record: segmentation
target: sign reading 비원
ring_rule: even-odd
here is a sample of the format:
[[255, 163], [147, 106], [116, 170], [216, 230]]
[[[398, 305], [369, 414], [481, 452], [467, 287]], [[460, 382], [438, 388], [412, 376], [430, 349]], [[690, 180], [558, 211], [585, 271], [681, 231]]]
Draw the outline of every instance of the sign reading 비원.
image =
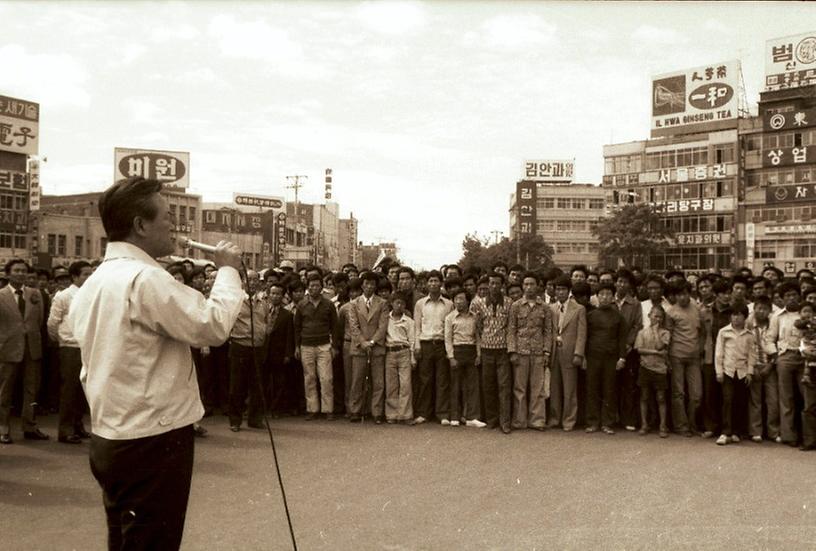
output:
[[535, 234], [536, 226], [536, 199], [537, 191], [535, 182], [527, 181], [519, 181], [517, 185], [516, 195], [518, 232], [520, 236]]
[[574, 169], [574, 160], [525, 160], [523, 164], [523, 172], [522, 179], [537, 182], [546, 182], [571, 183], [573, 179]]
[[283, 198], [274, 196], [252, 195], [233, 193], [233, 200], [235, 204], [245, 206], [251, 206], [270, 209], [279, 209], [283, 207]]
[[737, 118], [740, 80], [740, 61], [733, 60], [661, 75], [654, 77], [652, 81], [652, 119], [651, 126], [653, 134], [668, 135], [678, 131], [687, 131], [687, 126], [711, 123], [722, 123]]
[[115, 172], [114, 181], [135, 176], [140, 176], [144, 178], [157, 180], [163, 183], [165, 187], [185, 189], [189, 187], [190, 156], [188, 152], [115, 148], [114, 170]]
[[768, 40], [765, 49], [765, 90], [770, 91], [807, 86], [816, 84], [816, 31], [807, 33]]
[[39, 104], [29, 101], [0, 95], [0, 151], [5, 151], [35, 156], [38, 152], [39, 130]]

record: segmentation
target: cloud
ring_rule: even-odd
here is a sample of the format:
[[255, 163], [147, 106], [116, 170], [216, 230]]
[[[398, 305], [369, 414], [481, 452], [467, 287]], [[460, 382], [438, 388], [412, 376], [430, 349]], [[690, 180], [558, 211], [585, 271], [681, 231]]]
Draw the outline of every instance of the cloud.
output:
[[424, 8], [419, 4], [412, 2], [395, 2], [366, 2], [359, 6], [356, 11], [357, 19], [368, 29], [378, 33], [390, 35], [399, 35], [413, 33], [423, 28], [426, 23], [426, 16]]
[[688, 37], [683, 33], [674, 28], [657, 27], [652, 25], [644, 24], [635, 29], [629, 37], [638, 47], [649, 47], [657, 45], [665, 46], [682, 44], [688, 42]]
[[189, 24], [181, 24], [183, 25], [163, 26], [153, 28], [150, 33], [150, 40], [157, 43], [188, 41], [195, 39], [200, 35], [200, 31], [195, 27]]
[[135, 97], [122, 100], [122, 107], [127, 111], [132, 122], [137, 125], [149, 125], [160, 124], [164, 122], [162, 109], [154, 103], [146, 99]]
[[489, 19], [482, 24], [479, 32], [472, 32], [466, 33], [464, 39], [465, 45], [471, 46], [476, 45], [486, 45], [492, 48], [503, 50], [517, 51], [553, 43], [557, 29], [555, 25], [546, 22], [542, 17], [535, 15], [501, 15]]
[[270, 71], [285, 76], [312, 79], [323, 78], [326, 72], [324, 68], [309, 60], [305, 54], [302, 44], [292, 39], [288, 31], [273, 27], [263, 20], [249, 21], [237, 21], [232, 15], [219, 15], [212, 18], [208, 27], [209, 34], [217, 39], [222, 56], [268, 62], [265, 67]]
[[66, 54], [35, 54], [27, 52], [24, 47], [16, 44], [11, 44], [0, 48], [0, 88], [6, 93], [37, 102], [46, 107], [44, 111], [66, 107], [88, 107], [91, 99], [85, 88], [87, 77], [85, 66], [73, 56]]

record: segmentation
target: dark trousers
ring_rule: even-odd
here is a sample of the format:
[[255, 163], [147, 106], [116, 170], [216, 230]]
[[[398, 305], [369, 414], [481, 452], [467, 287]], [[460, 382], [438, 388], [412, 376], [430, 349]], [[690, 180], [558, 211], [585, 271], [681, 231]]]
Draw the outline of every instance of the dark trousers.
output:
[[43, 334], [42, 347], [41, 372], [41, 382], [37, 401], [39, 406], [42, 411], [55, 410], [59, 407], [59, 403], [61, 392], [61, 386], [60, 351], [58, 346], [50, 345], [46, 345], [48, 338]]
[[200, 398], [207, 414], [211, 413], [217, 404], [215, 392], [215, 375], [211, 352], [206, 355], [202, 354], [200, 349], [195, 348], [191, 348], [191, 352], [195, 367], [200, 394]]
[[740, 379], [724, 374], [722, 386], [722, 434], [729, 436], [734, 434], [741, 435], [745, 435], [744, 426], [748, 408], [749, 388], [744, 378]]
[[504, 428], [510, 428], [511, 420], [512, 387], [513, 382], [509, 359], [506, 349], [495, 349], [481, 348], [482, 390], [484, 408], [484, 421], [490, 426], [499, 425]]
[[637, 382], [638, 377], [640, 360], [637, 351], [631, 350], [626, 358], [626, 366], [617, 373], [617, 392], [619, 399], [619, 421], [622, 426], [637, 426], [639, 423], [639, 414], [640, 392]]
[[[450, 382], [449, 363], [447, 359], [444, 342], [440, 341], [421, 341], [420, 347], [421, 356], [418, 363], [418, 375], [419, 380], [415, 405], [415, 414], [428, 419], [435, 413], [439, 419], [449, 419], [450, 412], [449, 390]], [[434, 407], [434, 392], [436, 398]]]
[[132, 440], [109, 440], [93, 435], [90, 446], [90, 464], [92, 473], [102, 488], [108, 528], [108, 550], [143, 550], [147, 551], [179, 549], [182, 537], [191, 482], [194, 453], [194, 435], [192, 425], [158, 435]]
[[21, 414], [23, 431], [33, 431], [37, 429], [34, 407], [38, 391], [40, 387], [41, 363], [39, 360], [32, 360], [29, 353], [28, 345], [26, 343], [22, 362], [0, 362], [0, 434], [10, 434], [10, 417], [13, 395], [16, 385], [18, 374], [22, 373], [22, 409]]
[[228, 410], [229, 398], [230, 373], [228, 356], [229, 350], [229, 342], [217, 347], [211, 347], [210, 352], [210, 359], [213, 378], [213, 395], [214, 403], [226, 414]]
[[86, 399], [79, 379], [82, 363], [80, 349], [76, 347], [60, 347], [59, 352], [59, 365], [61, 373], [61, 381], [58, 429], [59, 437], [67, 437], [84, 430], [82, 420], [86, 406]]
[[717, 382], [715, 368], [713, 364], [702, 364], [702, 381], [703, 387], [702, 408], [702, 422], [704, 430], [717, 434], [720, 428], [720, 423], [722, 408], [722, 386]]
[[344, 359], [341, 349], [336, 355], [332, 361], [333, 381], [333, 390], [334, 412], [340, 414], [344, 413], [346, 400], [345, 391], [346, 384], [345, 380]]
[[804, 394], [801, 382], [804, 366], [803, 359], [797, 350], [788, 350], [779, 355], [777, 362], [777, 369], [779, 393], [780, 421], [780, 434], [784, 442], [794, 443], [798, 441], [796, 427], [797, 393]]
[[801, 387], [804, 397], [804, 408], [802, 412], [803, 445], [809, 448], [816, 448], [816, 384], [802, 384]]
[[450, 420], [457, 420], [461, 418], [467, 420], [474, 420], [479, 418], [479, 391], [478, 372], [475, 365], [476, 345], [464, 345], [462, 346], [454, 346], [454, 358], [458, 364], [456, 368], [450, 367]]
[[[261, 397], [262, 387], [256, 376], [255, 364], [260, 371], [264, 369], [265, 347], [250, 347], [231, 343], [229, 354], [230, 375], [229, 396], [229, 419], [230, 425], [241, 425], [244, 407], [249, 394], [248, 414], [248, 420], [250, 424], [262, 424], [262, 401]], [[255, 365], [253, 363], [253, 352], [254, 356]]]
[[616, 369], [617, 357], [614, 353], [609, 355], [587, 355], [587, 396], [586, 419], [587, 425], [592, 427], [605, 426], [610, 426], [615, 422], [616, 404]]

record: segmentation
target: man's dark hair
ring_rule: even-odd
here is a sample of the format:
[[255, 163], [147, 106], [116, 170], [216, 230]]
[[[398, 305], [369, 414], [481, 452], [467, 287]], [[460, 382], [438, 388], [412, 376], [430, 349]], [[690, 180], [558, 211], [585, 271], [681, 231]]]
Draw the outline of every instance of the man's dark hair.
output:
[[637, 286], [636, 280], [634, 276], [631, 271], [625, 268], [620, 268], [617, 272], [615, 280], [622, 278], [627, 280], [633, 292]]
[[645, 285], [651, 282], [655, 282], [660, 285], [661, 289], [665, 290], [666, 283], [664, 279], [660, 275], [652, 273], [648, 275], [645, 279]]
[[300, 279], [293, 279], [288, 285], [288, 291], [290, 294], [299, 291], [304, 291], [305, 287]]
[[426, 275], [426, 279], [437, 278], [440, 282], [444, 281], [441, 273], [437, 270], [430, 270]]
[[313, 265], [309, 265], [304, 268], [307, 274], [310, 272], [315, 271], [318, 273], [322, 280], [323, 275], [323, 271], [317, 266]]
[[[457, 271], [458, 276], [461, 277], [462, 273], [462, 269], [456, 264], [451, 264], [446, 266], [445, 271], [446, 276], [452, 269]], [[451, 277], [456, 277], [454, 276], [448, 276]]]
[[584, 273], [585, 277], [588, 276], [589, 272], [588, 268], [584, 265], [576, 265], [572, 266], [569, 273], [571, 278], [575, 271], [580, 271]]
[[572, 282], [569, 276], [562, 274], [553, 280], [552, 283], [554, 287], [564, 287], [571, 291], [572, 287]]
[[347, 263], [342, 266], [342, 270], [344, 270], [348, 268], [351, 268], [359, 272], [359, 271], [356, 265], [352, 263]]
[[461, 287], [463, 284], [463, 279], [457, 276], [451, 276], [444, 282], [446, 289], [452, 287]]
[[23, 264], [26, 268], [26, 273], [30, 273], [31, 269], [30, 265], [24, 260], [19, 258], [13, 258], [6, 263], [4, 270], [7, 275], [9, 274], [13, 266], [17, 264]]
[[461, 278], [463, 283], [469, 280], [473, 280], [475, 285], [478, 279], [478, 274], [472, 271], [469, 271], [464, 274], [462, 278]]
[[673, 277], [676, 276], [682, 277], [680, 278], [685, 279], [685, 276], [683, 272], [684, 271], [672, 269], [667, 271], [664, 276], [667, 281]]
[[712, 290], [715, 294], [726, 293], [730, 293], [732, 289], [732, 285], [730, 281], [724, 278], [721, 278], [714, 282], [712, 286]]
[[[483, 275], [478, 279], [477, 284], [477, 286], [490, 284], [489, 283], [489, 276], [487, 275]], [[501, 280], [503, 283], [503, 278]]]
[[598, 287], [597, 294], [598, 294], [603, 290], [610, 290], [613, 295], [617, 292], [616, 291], [614, 284], [610, 283], [603, 283]]
[[731, 315], [740, 314], [747, 318], [749, 315], [749, 309], [747, 305], [743, 301], [739, 301], [731, 306]]
[[284, 293], [285, 295], [286, 290], [283, 284], [279, 282], [274, 282], [269, 285], [268, 289], [270, 290], [275, 287], [281, 289], [282, 293]]
[[122, 241], [126, 239], [130, 233], [133, 225], [133, 220], [137, 217], [150, 221], [154, 220], [158, 214], [155, 204], [152, 203], [151, 198], [162, 190], [162, 183], [156, 180], [139, 177], [131, 177], [126, 179], [119, 180], [105, 191], [100, 198], [98, 204], [99, 213], [109, 242]]
[[72, 279], [80, 276], [83, 269], [87, 267], [91, 267], [90, 263], [86, 261], [80, 260], [82, 261], [77, 261], [71, 264], [68, 269], [68, 272]]
[[44, 275], [46, 279], [49, 280], [53, 279], [52, 276], [51, 271], [43, 268], [39, 268], [35, 271], [38, 278]]
[[403, 273], [408, 273], [410, 277], [411, 281], [415, 279], [415, 274], [412, 268], [411, 268], [407, 266], [401, 266], [397, 273], [397, 277]]
[[797, 282], [793, 281], [785, 281], [778, 286], [780, 296], [784, 297], [786, 293], [791, 291], [795, 291], [797, 295], [801, 295], [800, 287]]
[[348, 291], [362, 291], [362, 280], [359, 278], [352, 278], [349, 280], [348, 287]]
[[[168, 266], [166, 270], [170, 275], [175, 277], [176, 274], [181, 274], [183, 282], [188, 285], [189, 281], [189, 276], [187, 271], [186, 271], [181, 263], [175, 263]], [[242, 276], [242, 280], [244, 279]]]
[[387, 289], [389, 293], [393, 291], [393, 287], [390, 281], [385, 277], [383, 277], [378, 279], [376, 288], [377, 292]]
[[763, 305], [769, 308], [770, 309], [772, 309], [772, 302], [770, 298], [764, 295], [757, 297], [754, 301], [754, 308], [759, 305]]
[[533, 278], [539, 286], [541, 282], [539, 276], [535, 272], [531, 271], [528, 271], [524, 273], [523, 272], [521, 280], [522, 284], [527, 278]]
[[556, 279], [559, 275], [564, 275], [564, 272], [560, 268], [554, 267], [547, 271], [547, 279], [548, 281]]
[[490, 267], [491, 271], [495, 271], [495, 268], [499, 267], [503, 267], [506, 271], [508, 267], [506, 263], [502, 261], [497, 261]]
[[522, 272], [522, 274], [525, 270], [525, 268], [523, 265], [519, 264], [515, 264], [511, 266], [510, 266], [508, 271], [515, 271]]
[[368, 281], [374, 281], [377, 285], [381, 277], [376, 272], [368, 271], [362, 274], [360, 278], [361, 282]]
[[812, 274], [808, 277], [813, 277], [814, 273], [813, 270], [807, 268], [803, 268], [803, 269], [798, 270], [796, 274], [796, 278], [799, 279], [802, 275], [803, 273], [807, 273]]
[[318, 281], [320, 284], [322, 288], [323, 286], [323, 280], [321, 276], [317, 274], [312, 274], [307, 277], [307, 286], [313, 281]]
[[346, 283], [350, 280], [347, 274], [342, 272], [338, 272], [332, 276], [332, 281], [334, 285], [338, 285], [342, 283]]
[[506, 292], [509, 294], [510, 289], [514, 287], [521, 289], [523, 289], [522, 285], [521, 283], [511, 282], [506, 287]]
[[762, 284], [765, 288], [767, 291], [770, 287], [770, 281], [766, 278], [761, 276], [757, 276], [751, 280], [751, 284], [750, 287], [752, 288], [758, 284]]
[[488, 278], [488, 282], [490, 278], [499, 278], [502, 284], [504, 284], [505, 280], [505, 276], [502, 274], [498, 272], [491, 272], [486, 276]]
[[[580, 281], [575, 283], [572, 287], [572, 295], [575, 297], [590, 297], [592, 292], [589, 284], [583, 281]], [[610, 284], [605, 284], [605, 288], [610, 288]]]
[[406, 307], [410, 306], [411, 302], [411, 297], [409, 293], [405, 291], [394, 291], [391, 296], [389, 302], [393, 303], [396, 300], [402, 300]]
[[744, 284], [746, 288], [750, 288], [749, 282], [749, 278], [745, 276], [741, 275], [735, 275], [732, 279], [732, 289], [734, 284], [740, 283]]

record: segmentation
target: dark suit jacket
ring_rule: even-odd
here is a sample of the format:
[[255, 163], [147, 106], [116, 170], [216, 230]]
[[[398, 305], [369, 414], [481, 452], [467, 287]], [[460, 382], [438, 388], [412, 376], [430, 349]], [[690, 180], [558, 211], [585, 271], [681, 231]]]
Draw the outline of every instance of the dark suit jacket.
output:
[[23, 293], [26, 305], [24, 319], [20, 313], [14, 289], [10, 284], [0, 290], [0, 362], [21, 362], [24, 357], [25, 344], [28, 344], [30, 359], [39, 361], [42, 357], [42, 335], [41, 331], [44, 321], [44, 307], [42, 295], [38, 289], [23, 287]]
[[351, 355], [364, 355], [365, 353], [361, 346], [364, 342], [371, 340], [375, 342], [372, 352], [373, 355], [385, 355], [385, 341], [388, 323], [389, 308], [387, 302], [376, 294], [372, 296], [370, 309], [366, 304], [365, 295], [362, 295], [350, 303], [348, 315], [348, 326], [351, 337]]
[[286, 311], [281, 304], [273, 326], [269, 327], [270, 333], [268, 334], [269, 360], [275, 363], [281, 363], [284, 358], [292, 358], [294, 355], [294, 331], [293, 314], [287, 310]]

